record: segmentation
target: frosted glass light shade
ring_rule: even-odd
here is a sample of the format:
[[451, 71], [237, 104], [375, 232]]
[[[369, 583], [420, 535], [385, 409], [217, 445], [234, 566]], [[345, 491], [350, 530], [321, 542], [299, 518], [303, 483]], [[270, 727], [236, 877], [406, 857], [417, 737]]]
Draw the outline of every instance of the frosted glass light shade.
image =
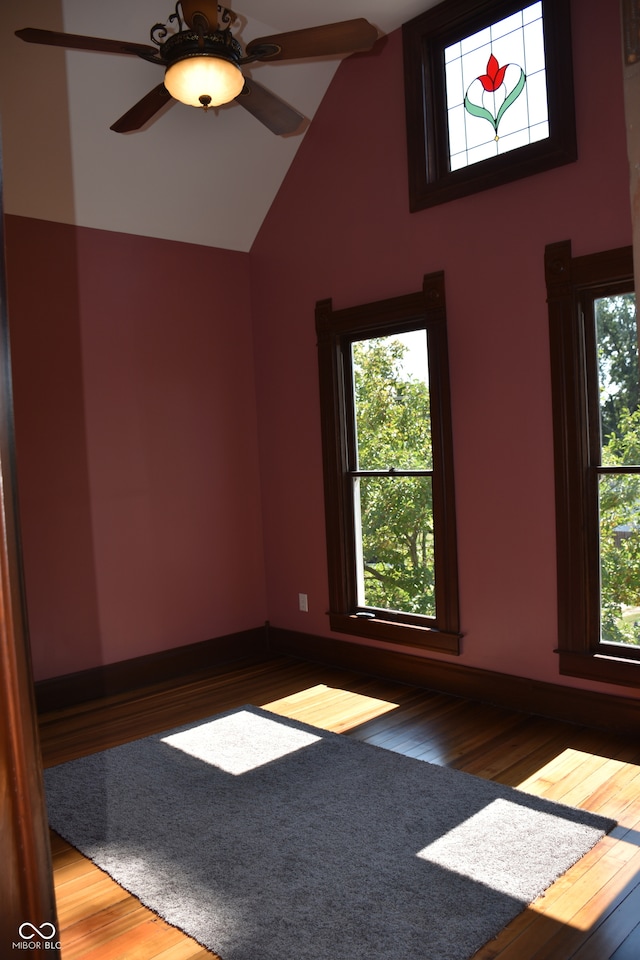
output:
[[244, 78], [239, 68], [233, 63], [225, 59], [209, 54], [185, 58], [169, 66], [165, 72], [164, 84], [171, 96], [183, 103], [197, 107], [206, 106], [216, 106], [229, 102], [239, 95], [244, 85]]

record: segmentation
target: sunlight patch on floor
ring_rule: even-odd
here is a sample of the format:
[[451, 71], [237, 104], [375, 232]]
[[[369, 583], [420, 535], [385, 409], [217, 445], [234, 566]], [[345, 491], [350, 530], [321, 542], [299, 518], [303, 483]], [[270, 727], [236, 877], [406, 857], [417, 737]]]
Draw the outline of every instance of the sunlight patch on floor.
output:
[[531, 775], [518, 784], [519, 789], [529, 793], [558, 801], [572, 806], [585, 808], [616, 820], [621, 828], [632, 828], [636, 824], [640, 805], [638, 800], [640, 785], [640, 765], [622, 759], [566, 748]]
[[[399, 704], [342, 689], [330, 687], [324, 684], [319, 684], [283, 698], [260, 705], [266, 710], [335, 732], [343, 732], [367, 721], [396, 709]], [[329, 706], [331, 707], [331, 723], [326, 722], [326, 713]]]
[[[620, 851], [610, 837], [605, 837], [527, 909], [557, 923], [569, 925], [577, 930], [588, 931], [594, 927], [594, 920], [605, 915], [624, 894], [628, 887], [630, 879], [635, 873], [634, 866], [635, 861], [633, 849], [625, 851], [626, 859], [620, 855]], [[608, 878], [607, 885], [599, 890], [598, 894], [584, 902], [580, 897], [593, 889], [592, 871]]]
[[572, 927], [574, 929], [585, 931], [589, 930], [593, 923], [593, 917], [587, 918], [581, 921], [565, 904], [560, 904], [553, 903], [547, 907], [547, 899], [551, 893], [553, 896], [554, 884], [540, 898], [528, 907], [526, 912], [543, 915], [547, 919], [556, 923]]
[[617, 773], [629, 764], [622, 761], [571, 748], [566, 748], [517, 785], [521, 789], [538, 794], [545, 793], [546, 789], [559, 796], [565, 788], [568, 793], [573, 782], [584, 784], [586, 777], [591, 777], [595, 788], [598, 779], [607, 778]]
[[594, 755], [586, 751], [578, 750], [574, 748], [559, 749], [557, 754], [540, 769], [535, 776], [540, 776], [545, 772], [555, 775], [559, 767], [564, 765], [574, 767], [578, 764], [593, 759]]
[[[594, 918], [604, 916], [620, 897], [628, 884], [630, 871], [637, 856], [637, 847], [621, 851], [618, 841], [609, 835], [604, 837], [583, 857], [527, 908], [527, 912], [539, 914], [552, 921], [586, 932], [594, 927]], [[600, 886], [596, 899], [588, 895], [594, 888], [594, 875], [608, 878], [606, 888]]]

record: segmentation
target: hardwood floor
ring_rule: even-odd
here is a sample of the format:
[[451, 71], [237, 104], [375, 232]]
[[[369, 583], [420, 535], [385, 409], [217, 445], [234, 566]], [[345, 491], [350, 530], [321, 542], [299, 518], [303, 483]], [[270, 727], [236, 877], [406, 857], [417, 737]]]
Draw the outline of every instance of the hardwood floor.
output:
[[[228, 667], [209, 676], [195, 676], [175, 684], [165, 684], [43, 715], [40, 722], [43, 758], [45, 767], [247, 703], [414, 757], [455, 768], [615, 818], [619, 825], [496, 938], [478, 952], [473, 960], [637, 960], [640, 956], [640, 744], [628, 739], [329, 668], [281, 657]], [[212, 954], [154, 915], [64, 841], [52, 834], [55, 880], [63, 960], [211, 960]]]

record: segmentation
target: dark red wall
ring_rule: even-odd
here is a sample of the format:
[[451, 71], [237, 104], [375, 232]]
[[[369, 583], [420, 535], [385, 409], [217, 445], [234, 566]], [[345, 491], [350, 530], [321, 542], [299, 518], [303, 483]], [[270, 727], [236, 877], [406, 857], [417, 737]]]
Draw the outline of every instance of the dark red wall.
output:
[[266, 619], [247, 254], [12, 217], [7, 218], [9, 306], [14, 371], [15, 413], [27, 597], [36, 679], [54, 676], [259, 626]]

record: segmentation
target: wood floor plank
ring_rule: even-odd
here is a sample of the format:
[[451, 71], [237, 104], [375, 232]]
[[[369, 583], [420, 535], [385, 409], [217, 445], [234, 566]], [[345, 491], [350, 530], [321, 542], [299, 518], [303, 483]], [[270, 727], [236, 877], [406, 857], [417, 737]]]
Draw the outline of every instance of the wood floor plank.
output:
[[[573, 915], [571, 923], [561, 928], [549, 942], [546, 953], [555, 954], [562, 950], [570, 957], [576, 960], [599, 960], [603, 957], [609, 957], [615, 952], [637, 923], [640, 900], [638, 884], [638, 871], [640, 867], [640, 852], [629, 863], [616, 872], [612, 880], [596, 894]], [[583, 931], [588, 931], [587, 937]]]
[[504, 752], [499, 744], [495, 752], [487, 751], [486, 763], [479, 762], [463, 768], [476, 775], [496, 780], [506, 785], [524, 789], [524, 784], [529, 777], [548, 763], [565, 747], [567, 734], [565, 729], [542, 726], [541, 728], [527, 728], [526, 735], [517, 745], [511, 743]]
[[88, 917], [112, 906], [130, 895], [114, 881], [102, 873], [95, 867], [93, 873], [84, 884], [73, 885], [65, 884], [60, 885], [56, 882], [54, 872], [54, 884], [59, 922], [63, 931], [67, 930]]
[[623, 761], [612, 759], [597, 758], [598, 762], [594, 763], [590, 773], [585, 776], [569, 791], [562, 794], [562, 802], [572, 806], [581, 807], [588, 805], [592, 810], [595, 797], [602, 796], [602, 789], [607, 786], [609, 790], [613, 790], [618, 777], [623, 773], [625, 765]]
[[156, 955], [152, 960], [220, 960], [219, 956], [194, 943], [185, 939]]
[[67, 927], [62, 935], [63, 956], [68, 960], [78, 956], [82, 958], [89, 942], [92, 949], [101, 947], [134, 930], [150, 919], [144, 907], [132, 897], [124, 897], [114, 903]]
[[[573, 879], [572, 870], [566, 874], [557, 894], [552, 886], [544, 897], [528, 910], [519, 923], [514, 922], [510, 927], [515, 936], [509, 939], [509, 926], [499, 943], [500, 948], [495, 954], [488, 951], [477, 953], [475, 960], [487, 960], [494, 957], [504, 960], [521, 960], [526, 957], [532, 960], [571, 958], [577, 950], [593, 936], [594, 918], [598, 909], [610, 908], [612, 912], [618, 905], [614, 892], [624, 888], [626, 875], [622, 876], [620, 866], [607, 860], [605, 855], [581, 876]], [[598, 960], [610, 957], [610, 953], [603, 952]], [[586, 903], [580, 906], [586, 897]]]
[[620, 824], [630, 827], [637, 823], [640, 816], [640, 767], [638, 773], [629, 780], [624, 786], [611, 796], [604, 798], [600, 803], [600, 808], [606, 815], [617, 819]]
[[[90, 957], [93, 960], [154, 960], [164, 952], [183, 941], [184, 935], [176, 929], [168, 926], [159, 918], [148, 915], [141, 922], [122, 932], [117, 933], [108, 927], [104, 928], [92, 937]], [[82, 942], [78, 941], [65, 949], [63, 940], [62, 954], [63, 960], [79, 960], [84, 956]]]
[[275, 713], [321, 727], [329, 709], [331, 713], [331, 727], [334, 732], [344, 732], [367, 721], [373, 717], [378, 717], [396, 709], [396, 704], [387, 700], [371, 696], [363, 692], [357, 692], [329, 687], [325, 683], [305, 691], [301, 691], [294, 695], [265, 704], [265, 708]]
[[633, 929], [628, 936], [612, 955], [611, 960], [636, 960], [640, 955], [640, 921]]

